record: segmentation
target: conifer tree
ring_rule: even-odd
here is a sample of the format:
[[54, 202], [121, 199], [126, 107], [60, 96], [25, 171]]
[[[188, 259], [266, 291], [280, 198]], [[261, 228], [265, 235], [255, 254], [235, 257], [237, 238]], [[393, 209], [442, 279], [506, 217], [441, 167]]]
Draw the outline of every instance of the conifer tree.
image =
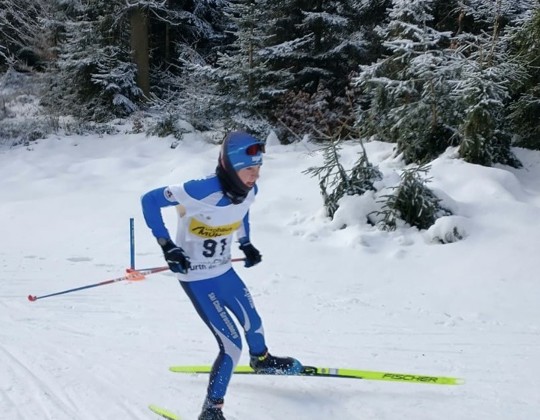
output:
[[213, 76], [222, 100], [221, 107], [228, 119], [228, 124], [232, 127], [239, 127], [250, 129], [261, 134], [265, 129], [259, 126], [261, 119], [258, 114], [268, 101], [268, 97], [272, 96], [272, 82], [266, 67], [266, 60], [261, 56], [260, 52], [265, 42], [264, 24], [269, 4], [268, 0], [242, 0], [231, 2], [227, 12], [235, 31], [235, 39], [219, 57]]
[[383, 196], [384, 202], [382, 210], [376, 214], [379, 219], [378, 224], [385, 230], [395, 230], [399, 220], [402, 220], [411, 226], [417, 227], [419, 229], [427, 229], [435, 222], [437, 218], [444, 216], [451, 215], [450, 211], [446, 209], [441, 205], [441, 200], [426, 186], [430, 180], [425, 176], [429, 169], [429, 166], [417, 166], [402, 171], [400, 184], [394, 188], [394, 193], [389, 195]]
[[321, 123], [318, 128], [327, 127], [330, 120], [335, 127], [344, 125], [341, 117], [350, 106], [345, 89], [348, 84], [348, 75], [355, 67], [359, 55], [365, 48], [366, 42], [363, 38], [363, 32], [357, 29], [358, 16], [364, 4], [353, 1], [308, 2], [304, 1], [232, 0], [229, 7], [230, 27], [234, 34], [232, 43], [227, 46], [215, 65], [205, 66], [198, 65], [188, 70], [190, 74], [202, 73], [206, 82], [205, 87], [217, 94], [222, 101], [223, 112], [230, 116], [233, 124], [257, 126], [266, 126], [265, 121], [270, 122], [274, 128], [287, 125], [280, 138], [284, 141], [293, 132], [314, 134], [310, 122]]
[[522, 28], [516, 32], [512, 39], [512, 47], [511, 51], [512, 59], [521, 61], [527, 72], [528, 77], [519, 93], [518, 99], [510, 104], [510, 109], [509, 120], [512, 131], [516, 136], [515, 145], [540, 150], [540, 108], [540, 2], [537, 7], [531, 10]]
[[516, 166], [520, 164], [510, 150], [510, 132], [507, 122], [506, 109], [517, 88], [524, 83], [524, 67], [508, 55], [508, 28], [519, 24], [518, 20], [530, 2], [526, 0], [515, 2], [500, 0], [494, 2], [462, 1], [453, 11], [457, 24], [453, 33], [436, 31], [435, 26], [450, 27], [447, 23], [434, 22], [431, 10], [436, 9], [441, 13], [441, 3], [434, 0], [416, 0], [412, 1], [394, 0], [389, 15], [389, 23], [379, 31], [390, 54], [371, 66], [363, 66], [357, 81], [363, 91], [358, 119], [364, 135], [376, 135], [379, 139], [397, 143], [407, 162], [426, 162], [435, 157], [450, 145], [460, 145], [460, 154], [469, 161], [488, 165], [497, 162]]
[[23, 70], [28, 66], [43, 70], [50, 58], [51, 32], [43, 23], [49, 16], [51, 9], [50, 2], [43, 0], [0, 0], [0, 70], [5, 68], [9, 65], [14, 65]]
[[[192, 102], [202, 100], [206, 107], [201, 108], [198, 116], [192, 114], [196, 120], [212, 120], [219, 119], [228, 128], [234, 127], [252, 130], [258, 134], [268, 131], [272, 105], [277, 97], [286, 93], [293, 78], [289, 73], [278, 68], [272, 68], [267, 64], [271, 61], [264, 52], [266, 46], [270, 41], [272, 28], [275, 26], [274, 11], [276, 3], [266, 0], [233, 0], [225, 9], [225, 15], [228, 19], [227, 28], [232, 35], [231, 40], [218, 55], [214, 63], [197, 54], [193, 60], [193, 54], [186, 64], [183, 73], [186, 81], [184, 89], [189, 99], [183, 102], [183, 107], [193, 110], [197, 106]], [[194, 80], [198, 80], [199, 91], [195, 94], [191, 93]]]
[[527, 75], [524, 66], [509, 54], [509, 38], [505, 26], [512, 24], [511, 17], [517, 12], [504, 0], [498, 0], [480, 8], [475, 12], [487, 20], [491, 19], [490, 33], [482, 32], [476, 35], [464, 34], [457, 39], [460, 45], [458, 49], [464, 56], [461, 77], [452, 93], [452, 98], [462, 105], [463, 122], [460, 127], [460, 132], [463, 138], [459, 150], [460, 156], [470, 162], [489, 166], [495, 163], [501, 163], [517, 167], [521, 165], [511, 150], [512, 133], [507, 120], [507, 108], [513, 92], [525, 82]]
[[[371, 11], [369, 3], [351, 0], [329, 1], [282, 0], [273, 3], [270, 24], [268, 28], [269, 42], [261, 53], [268, 61], [268, 67], [271, 71], [279, 72], [277, 89], [286, 90], [286, 95], [276, 95], [268, 114], [277, 126], [288, 126], [280, 131], [281, 136], [286, 142], [290, 131], [297, 131], [297, 134], [310, 134], [317, 138], [317, 131], [326, 131], [327, 127], [338, 130], [346, 123], [351, 123], [352, 111], [347, 90], [350, 81], [349, 76], [370, 48], [368, 28], [362, 28], [358, 23]], [[314, 122], [315, 130], [311, 129]]]
[[86, 4], [75, 4], [72, 9], [59, 8], [57, 12], [65, 15], [64, 37], [59, 46], [59, 57], [56, 64], [57, 71], [51, 81], [50, 89], [43, 99], [43, 105], [67, 115], [72, 115], [81, 119], [102, 122], [118, 116], [125, 116], [137, 109], [137, 103], [143, 95], [136, 83], [136, 69], [131, 60], [126, 22], [117, 20], [125, 3], [118, 0], [113, 1], [97, 0]]
[[360, 74], [355, 80], [364, 96], [363, 101], [368, 103], [359, 108], [358, 122], [363, 134], [367, 136], [376, 135], [380, 140], [398, 143], [398, 152], [403, 153], [406, 162], [425, 162], [435, 157], [456, 141], [456, 123], [454, 108], [455, 104], [449, 98], [453, 80], [459, 69], [454, 51], [450, 47], [451, 32], [441, 32], [435, 29], [432, 13], [433, 0], [418, 0], [408, 1], [394, 0], [393, 5], [389, 12], [389, 23], [378, 30], [389, 55], [371, 65], [361, 66]]
[[332, 219], [339, 206], [339, 200], [346, 195], [361, 195], [368, 191], [375, 191], [374, 183], [382, 179], [382, 175], [380, 171], [369, 162], [366, 152], [362, 144], [362, 151], [356, 163], [349, 169], [345, 169], [340, 160], [340, 156], [339, 152], [341, 149], [340, 141], [334, 138], [329, 141], [323, 149], [323, 153], [324, 161], [322, 166], [309, 168], [304, 172], [318, 178], [320, 188], [327, 214]]
[[[352, 124], [352, 109], [347, 90], [350, 72], [355, 69], [359, 59], [368, 49], [370, 31], [358, 26], [362, 14], [368, 15], [387, 1], [367, 2], [351, 1], [311, 2], [295, 0], [282, 1], [254, 0], [233, 0], [227, 9], [229, 21], [228, 30], [233, 36], [231, 43], [225, 45], [222, 52], [214, 62], [194, 48], [185, 47], [182, 54], [184, 69], [179, 85], [183, 93], [179, 106], [188, 112], [196, 126], [207, 125], [212, 121], [225, 115], [227, 125], [247, 127], [256, 131], [267, 131], [270, 123], [276, 129], [284, 129], [278, 133], [281, 140], [287, 142], [305, 133], [315, 134], [319, 131], [327, 132], [328, 127], [339, 130], [347, 123]], [[198, 92], [192, 92], [193, 80], [197, 81]]]
[[218, 58], [231, 42], [236, 29], [225, 12], [229, 7], [229, 0], [204, 0], [197, 2], [188, 2], [177, 0], [169, 0], [169, 15], [164, 22], [159, 23], [158, 33], [170, 40], [168, 52], [164, 44], [156, 47], [157, 59], [153, 60], [153, 92], [159, 98], [152, 102], [152, 107], [159, 112], [167, 114], [167, 118], [188, 120], [195, 128], [202, 130], [221, 129], [223, 125], [222, 120], [226, 119], [226, 95], [220, 91], [223, 80], [218, 74], [219, 68], [217, 64]]
[[[197, 1], [171, 0], [162, 1], [158, 0], [153, 0], [152, 13], [149, 13], [152, 51], [152, 64], [156, 69], [167, 68], [173, 74], [178, 75], [178, 68], [195, 55], [199, 56], [207, 63], [216, 64], [217, 54], [228, 41], [231, 36], [224, 11], [229, 5], [229, 0], [201, 0]], [[160, 72], [156, 71], [154, 83], [158, 82], [165, 74], [164, 70]]]

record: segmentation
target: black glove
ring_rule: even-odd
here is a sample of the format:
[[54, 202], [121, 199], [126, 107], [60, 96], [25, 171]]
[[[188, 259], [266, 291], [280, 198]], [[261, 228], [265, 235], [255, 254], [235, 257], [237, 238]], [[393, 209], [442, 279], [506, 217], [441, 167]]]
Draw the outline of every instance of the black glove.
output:
[[262, 260], [262, 256], [258, 250], [249, 242], [246, 242], [241, 244], [239, 248], [244, 252], [245, 256], [245, 262], [244, 267], [251, 267], [261, 262]]
[[167, 240], [159, 239], [158, 241], [163, 251], [165, 259], [171, 271], [178, 273], [187, 273], [191, 267], [189, 259], [184, 250], [176, 245], [169, 239]]

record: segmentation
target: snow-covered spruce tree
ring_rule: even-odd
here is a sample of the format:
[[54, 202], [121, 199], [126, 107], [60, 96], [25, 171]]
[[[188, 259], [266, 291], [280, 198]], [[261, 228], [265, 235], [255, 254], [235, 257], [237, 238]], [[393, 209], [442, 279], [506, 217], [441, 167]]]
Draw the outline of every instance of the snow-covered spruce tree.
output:
[[356, 69], [358, 63], [369, 48], [368, 30], [358, 26], [364, 16], [372, 9], [369, 2], [349, 0], [333, 1], [280, 0], [271, 3], [266, 27], [268, 40], [260, 53], [267, 63], [267, 72], [271, 73], [274, 81], [274, 90], [266, 108], [261, 111], [275, 126], [282, 141], [288, 142], [295, 137], [292, 133], [296, 131], [298, 135], [307, 134], [317, 137], [317, 132], [326, 132], [328, 127], [336, 129], [352, 121], [353, 112], [348, 95], [349, 74]]
[[221, 105], [223, 99], [218, 90], [218, 86], [221, 81], [215, 70], [219, 54], [232, 42], [235, 30], [225, 12], [229, 7], [229, 0], [205, 0], [196, 2], [168, 1], [169, 15], [161, 22], [155, 23], [155, 33], [171, 41], [155, 45], [152, 64], [152, 92], [159, 98], [152, 102], [152, 108], [160, 113], [166, 114], [168, 118], [178, 119], [183, 118], [196, 128], [201, 130], [222, 129], [223, 112]]
[[460, 29], [457, 34], [464, 33], [478, 34], [482, 32], [492, 32], [494, 24], [494, 14], [498, 15], [499, 19], [496, 24], [501, 28], [518, 24], [525, 15], [539, 7], [538, 0], [460, 0], [456, 6], [460, 13]]
[[450, 99], [449, 94], [452, 89], [452, 83], [460, 69], [459, 58], [450, 46], [451, 33], [437, 31], [431, 12], [434, 0], [416, 0], [410, 1], [394, 0], [388, 16], [389, 20], [387, 24], [377, 28], [388, 54], [373, 64], [361, 66], [359, 74], [355, 79], [361, 95], [357, 122], [364, 136], [375, 136], [380, 140], [398, 143], [398, 153], [402, 153], [406, 162], [426, 162], [437, 156], [450, 145], [457, 143], [457, 121], [454, 102]]
[[441, 200], [425, 185], [430, 181], [425, 176], [430, 166], [417, 166], [403, 171], [401, 175], [401, 183], [393, 189], [395, 190], [393, 194], [383, 196], [384, 204], [381, 211], [376, 213], [378, 224], [383, 230], [395, 230], [397, 226], [398, 220], [402, 220], [411, 226], [417, 227], [419, 229], [427, 229], [440, 217], [450, 215], [450, 211], [441, 206]]
[[272, 117], [272, 121], [276, 121], [276, 131], [284, 143], [299, 139], [304, 134], [309, 134], [312, 139], [324, 142], [326, 138], [321, 132], [332, 133], [332, 136], [345, 139], [349, 136], [354, 122], [351, 115], [353, 110], [352, 101], [345, 98], [340, 99], [341, 106], [331, 106], [331, 104], [337, 105], [336, 97], [332, 95], [330, 90], [320, 85], [315, 93], [309, 93], [302, 90], [298, 91], [290, 90], [280, 96], [278, 107]]
[[54, 112], [74, 116], [85, 121], [103, 122], [118, 116], [125, 116], [137, 109], [137, 102], [142, 99], [142, 93], [136, 82], [136, 69], [131, 60], [127, 23], [117, 19], [126, 3], [119, 0], [110, 1], [96, 0], [85, 3], [80, 3], [66, 11], [63, 3], [59, 2], [58, 13], [65, 16], [64, 36], [61, 40], [58, 48], [59, 55], [49, 91], [43, 99], [43, 104]]
[[266, 111], [272, 108], [270, 104], [276, 96], [286, 92], [283, 82], [288, 76], [280, 70], [274, 71], [267, 66], [268, 60], [260, 54], [268, 40], [267, 30], [271, 27], [270, 12], [274, 6], [272, 1], [264, 0], [234, 0], [224, 9], [228, 22], [226, 26], [228, 33], [232, 35], [230, 41], [217, 56], [215, 60], [210, 60], [192, 49], [184, 48], [183, 89], [184, 94], [181, 106], [186, 110], [191, 122], [200, 127], [202, 119], [209, 126], [212, 120], [224, 125], [223, 129], [239, 128], [246, 129], [260, 135], [268, 132], [269, 126]]
[[[191, 65], [186, 65], [182, 77], [184, 84], [181, 106], [189, 110], [194, 119], [207, 124], [215, 118], [227, 116], [227, 125], [248, 127], [256, 131], [267, 131], [269, 121], [276, 129], [284, 128], [279, 134], [280, 140], [286, 142], [305, 132], [315, 134], [317, 130], [326, 132], [328, 126], [343, 127], [343, 122], [351, 119], [352, 109], [346, 90], [349, 81], [348, 75], [356, 66], [357, 58], [367, 43], [363, 38], [366, 31], [357, 29], [360, 14], [371, 15], [377, 8], [373, 2], [343, 1], [326, 2], [249, 0], [233, 0], [225, 15], [229, 18], [228, 33], [232, 34], [232, 43], [226, 44], [216, 63], [199, 51], [186, 45], [182, 52], [182, 58]], [[193, 81], [197, 82], [195, 86], [201, 86], [202, 95], [192, 95]], [[315, 67], [305, 60], [317, 60], [319, 64]], [[388, 0], [382, 0], [374, 3], [384, 3]]]
[[4, 70], [11, 64], [21, 71], [30, 68], [37, 68], [43, 70], [51, 54], [51, 34], [48, 28], [42, 22], [49, 16], [51, 7], [50, 2], [45, 0], [0, 0], [0, 70]]
[[535, 9], [531, 11], [522, 28], [513, 36], [511, 54], [513, 58], [522, 62], [527, 71], [528, 79], [519, 93], [519, 97], [516, 101], [512, 102], [509, 108], [511, 112], [508, 117], [511, 125], [512, 131], [516, 136], [516, 140], [514, 144], [518, 146], [540, 150], [540, 108], [540, 2]]
[[230, 34], [226, 33], [227, 27], [227, 19], [224, 12], [230, 2], [226, 0], [203, 0], [194, 2], [182, 0], [169, 0], [165, 1], [154, 1], [152, 9], [148, 11], [151, 33], [150, 38], [152, 53], [153, 85], [167, 91], [171, 76], [179, 76], [181, 67], [186, 63], [193, 61], [200, 65], [200, 61], [215, 64], [217, 56], [223, 45], [229, 42]]
[[[54, 57], [52, 29], [45, 23], [51, 12], [50, 2], [39, 0], [32, 1], [26, 0], [0, 0], [0, 144], [14, 146], [23, 144], [28, 145], [32, 142], [42, 138], [57, 129], [56, 121], [43, 115], [42, 110], [39, 106], [39, 99], [43, 90], [46, 69], [49, 61]], [[23, 116], [18, 110], [22, 104], [26, 110]]]
[[509, 54], [509, 37], [504, 30], [503, 17], [510, 16], [505, 8], [506, 1], [498, 0], [485, 9], [491, 13], [492, 25], [490, 33], [483, 32], [477, 35], [463, 34], [456, 38], [459, 45], [458, 49], [467, 59], [463, 61], [461, 78], [456, 84], [451, 96], [462, 108], [463, 122], [459, 128], [462, 139], [459, 150], [459, 155], [469, 162], [489, 166], [495, 163], [500, 163], [517, 167], [521, 164], [510, 149], [512, 136], [511, 128], [507, 122], [507, 108], [511, 100], [512, 93], [525, 83], [527, 74], [521, 62]]
[[274, 82], [267, 69], [265, 59], [259, 54], [267, 38], [264, 30], [269, 4], [268, 0], [240, 0], [232, 2], [227, 10], [227, 14], [231, 20], [231, 25], [235, 32], [235, 39], [227, 48], [225, 52], [219, 55], [216, 68], [212, 71], [212, 75], [221, 99], [220, 108], [227, 119], [226, 124], [230, 127], [241, 127], [261, 134], [268, 131], [258, 114], [265, 106], [272, 94]]
[[318, 178], [320, 188], [327, 214], [331, 219], [339, 207], [339, 200], [346, 195], [361, 195], [370, 190], [375, 192], [374, 182], [382, 179], [382, 175], [378, 168], [373, 166], [369, 161], [364, 148], [360, 156], [351, 169], [345, 169], [341, 163], [339, 152], [341, 148], [341, 142], [335, 139], [331, 139], [323, 150], [324, 161], [322, 167], [313, 167], [309, 168], [304, 172]]

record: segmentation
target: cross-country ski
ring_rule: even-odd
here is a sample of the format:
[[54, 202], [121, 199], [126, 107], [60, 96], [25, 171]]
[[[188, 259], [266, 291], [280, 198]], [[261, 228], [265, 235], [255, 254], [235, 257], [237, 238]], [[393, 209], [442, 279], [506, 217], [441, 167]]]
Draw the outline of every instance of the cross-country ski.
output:
[[177, 415], [168, 410], [154, 404], [150, 404], [148, 407], [151, 411], [160, 416], [168, 420], [181, 420], [180, 416]]
[[[391, 372], [375, 371], [341, 368], [328, 368], [309, 366], [303, 366], [303, 370], [297, 373], [291, 374], [281, 374], [285, 376], [305, 376], [325, 378], [342, 378], [372, 380], [395, 382], [404, 382], [426, 384], [449, 385], [459, 385], [465, 383], [464, 379], [453, 377], [427, 375], [421, 374], [399, 373]], [[176, 373], [207, 374], [211, 372], [211, 366], [207, 365], [193, 366], [187, 365], [185, 366], [171, 366], [169, 370]], [[235, 374], [262, 375], [275, 375], [277, 374], [256, 372], [249, 366], [237, 366], [234, 371]]]

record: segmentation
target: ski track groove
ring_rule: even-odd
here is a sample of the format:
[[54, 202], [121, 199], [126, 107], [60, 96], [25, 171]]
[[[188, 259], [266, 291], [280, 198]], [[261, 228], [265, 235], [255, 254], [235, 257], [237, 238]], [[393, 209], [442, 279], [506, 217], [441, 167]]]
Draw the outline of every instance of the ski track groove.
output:
[[[38, 417], [43, 418], [43, 413], [48, 413], [49, 417], [44, 418], [53, 418], [50, 416], [52, 411], [49, 406], [51, 404], [61, 412], [65, 412], [76, 413], [75, 407], [71, 406], [70, 401], [66, 401], [65, 397], [61, 396], [57, 389], [49, 384], [51, 382], [35, 372], [40, 370], [38, 364], [32, 369], [25, 363], [5, 347], [1, 344], [0, 349], [4, 361], [2, 364], [11, 370], [13, 378], [23, 378], [22, 380], [25, 385], [24, 390], [25, 399], [36, 398], [39, 402], [39, 406], [42, 410]], [[23, 418], [28, 418], [28, 414], [18, 408], [22, 405], [15, 402], [15, 410], [21, 415], [25, 414]], [[19, 383], [21, 380], [14, 380], [13, 383]], [[10, 401], [14, 402], [13, 398], [9, 397]], [[16, 390], [16, 388], [12, 387], [10, 389]], [[30, 393], [27, 389], [30, 388]]]
[[[17, 356], [4, 345], [0, 345], [0, 364], [5, 367], [0, 384], [0, 402], [5, 400], [2, 417], [10, 420], [27, 419], [49, 419], [62, 420], [81, 419], [96, 420], [94, 415], [95, 409], [90, 401], [101, 399], [113, 400], [107, 404], [107, 410], [100, 419], [126, 418], [133, 419], [147, 419], [147, 416], [141, 417], [140, 408], [128, 403], [128, 398], [120, 394], [118, 389], [114, 385], [114, 378], [122, 375], [120, 371], [94, 367], [90, 373], [83, 368], [80, 372], [72, 372], [63, 376], [61, 370], [68, 366], [67, 370], [72, 370], [71, 366], [85, 366], [79, 359], [81, 355], [62, 354], [62, 361], [58, 358], [53, 359], [47, 364], [49, 371], [42, 369], [43, 358], [29, 364]], [[52, 354], [53, 348], [50, 353], [41, 347], [41, 354]], [[79, 381], [73, 378], [79, 378], [85, 375], [85, 381]], [[32, 412], [24, 407], [33, 407]]]

